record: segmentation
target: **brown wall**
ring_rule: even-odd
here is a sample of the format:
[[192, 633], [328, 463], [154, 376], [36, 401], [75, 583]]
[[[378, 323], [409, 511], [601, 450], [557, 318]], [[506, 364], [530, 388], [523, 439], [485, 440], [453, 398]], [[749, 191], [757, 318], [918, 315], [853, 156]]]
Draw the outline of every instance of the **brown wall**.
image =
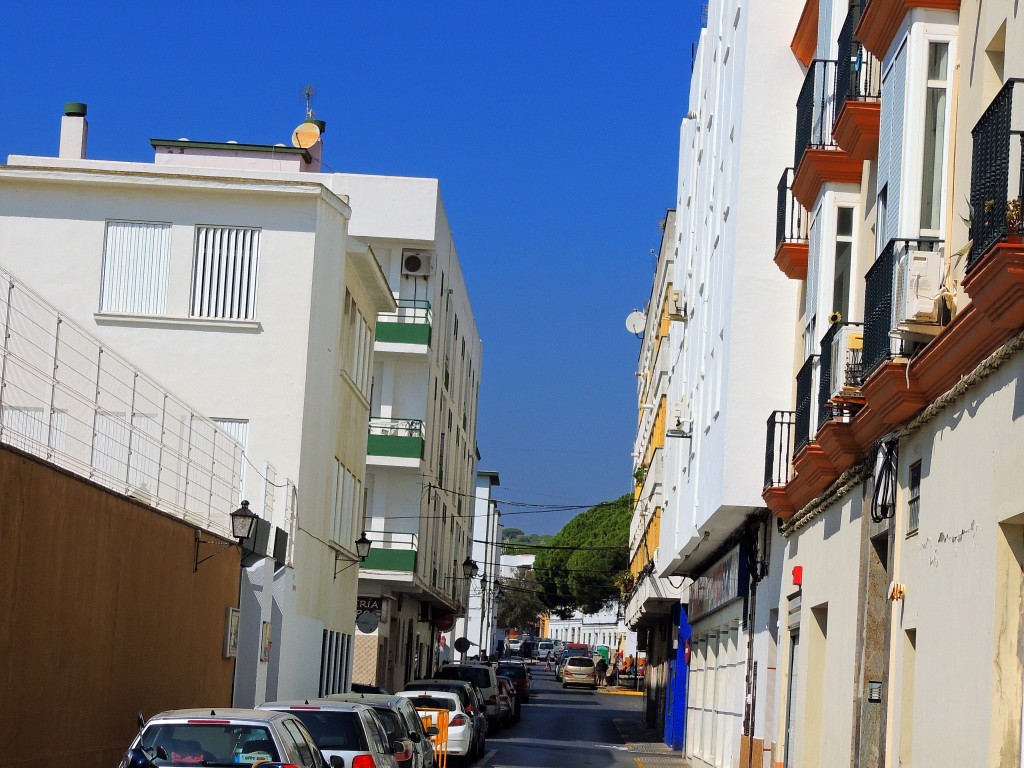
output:
[[190, 706], [226, 706], [230, 701], [234, 660], [222, 658], [226, 607], [238, 605], [240, 566], [238, 549], [204, 544], [199, 556], [219, 553], [193, 573], [195, 543], [193, 527], [0, 445], [0, 748], [5, 763], [34, 768], [70, 765], [80, 768], [115, 766], [136, 732], [136, 714]]

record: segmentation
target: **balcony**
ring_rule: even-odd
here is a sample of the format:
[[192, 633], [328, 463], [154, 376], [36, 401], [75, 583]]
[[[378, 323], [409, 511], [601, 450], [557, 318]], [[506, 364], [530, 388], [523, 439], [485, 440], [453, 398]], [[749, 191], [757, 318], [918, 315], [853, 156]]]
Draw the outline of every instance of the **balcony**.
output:
[[863, 404], [861, 385], [863, 381], [863, 348], [864, 336], [862, 323], [846, 323], [838, 322], [832, 324], [821, 342], [818, 406], [818, 429], [831, 419], [848, 422]]
[[807, 210], [811, 210], [823, 184], [831, 182], [850, 184], [860, 184], [863, 162], [851, 158], [836, 144], [832, 132], [836, 114], [836, 61], [819, 59], [811, 62], [797, 102], [797, 109], [794, 165], [796, 170], [792, 185], [792, 192], [797, 201]]
[[367, 450], [369, 456], [416, 460], [416, 466], [423, 457], [425, 440], [423, 421], [418, 419], [405, 419], [370, 417]]
[[1024, 99], [1024, 79], [1011, 79], [1003, 88], [983, 114], [972, 131], [973, 147], [972, 158], [971, 203], [973, 215], [971, 230], [972, 247], [968, 256], [967, 275], [963, 284], [973, 303], [994, 326], [1015, 330], [1024, 324], [1024, 224], [1021, 219], [1024, 208], [1024, 120], [1021, 116]]
[[915, 352], [927, 338], [925, 330], [939, 330], [938, 320], [933, 324], [918, 323], [920, 334], [904, 329], [908, 324], [897, 322], [907, 314], [900, 307], [908, 300], [906, 280], [901, 283], [897, 279], [897, 267], [903, 265], [912, 254], [922, 252], [935, 253], [937, 258], [942, 242], [937, 240], [905, 239], [892, 239], [885, 247], [865, 276], [865, 318], [862, 362], [864, 379], [868, 378], [877, 368], [894, 356], [906, 357]]
[[796, 377], [796, 407], [794, 419], [794, 451], [798, 452], [811, 440], [811, 428], [814, 387], [814, 373], [819, 359], [817, 355], [811, 355], [806, 360]]
[[786, 168], [777, 186], [777, 214], [775, 263], [789, 279], [806, 280], [809, 246], [807, 232], [807, 215], [805, 210], [794, 198], [792, 192], [793, 168]]
[[430, 301], [420, 300], [398, 299], [396, 312], [378, 314], [375, 338], [377, 342], [430, 346], [432, 317]]
[[418, 544], [418, 535], [411, 533], [402, 533], [377, 530], [366, 530], [366, 535], [373, 542], [368, 558], [360, 565], [361, 571], [374, 570], [400, 572], [412, 574], [416, 572]]
[[852, 158], [861, 161], [877, 158], [880, 120], [881, 68], [878, 59], [871, 54], [855, 36], [855, 30], [861, 16], [861, 5], [856, 3], [851, 6], [838, 39], [838, 50], [840, 54], [836, 69], [836, 81], [837, 107], [833, 135], [838, 146]]

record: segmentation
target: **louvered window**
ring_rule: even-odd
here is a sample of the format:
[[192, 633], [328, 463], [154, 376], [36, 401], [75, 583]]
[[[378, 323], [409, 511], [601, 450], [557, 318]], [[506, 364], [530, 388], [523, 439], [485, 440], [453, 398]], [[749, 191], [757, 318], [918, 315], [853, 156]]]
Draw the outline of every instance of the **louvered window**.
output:
[[127, 221], [108, 221], [106, 225], [100, 304], [101, 312], [137, 314], [161, 314], [165, 313], [170, 236], [170, 224]]
[[198, 226], [196, 232], [190, 307], [190, 316], [221, 319], [250, 320], [255, 318], [256, 308], [260, 229]]

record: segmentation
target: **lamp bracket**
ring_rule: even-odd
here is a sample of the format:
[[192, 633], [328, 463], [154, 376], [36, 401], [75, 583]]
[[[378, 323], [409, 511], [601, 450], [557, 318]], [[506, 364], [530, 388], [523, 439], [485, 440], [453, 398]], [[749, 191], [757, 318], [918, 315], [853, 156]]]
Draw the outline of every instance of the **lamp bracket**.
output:
[[[200, 564], [217, 556], [227, 549], [236, 546], [236, 542], [227, 542], [220, 540], [209, 540], [203, 539], [201, 530], [197, 528], [194, 531], [195, 543], [194, 566], [193, 573], [197, 572]], [[220, 549], [202, 558], [199, 557], [200, 547], [201, 544], [212, 545], [220, 545]]]
[[[335, 566], [334, 579], [336, 580], [339, 574], [352, 566], [362, 562], [362, 558], [351, 558], [344, 553], [338, 550], [334, 550], [335, 560]], [[347, 562], [348, 564], [340, 568], [337, 566], [341, 562]]]

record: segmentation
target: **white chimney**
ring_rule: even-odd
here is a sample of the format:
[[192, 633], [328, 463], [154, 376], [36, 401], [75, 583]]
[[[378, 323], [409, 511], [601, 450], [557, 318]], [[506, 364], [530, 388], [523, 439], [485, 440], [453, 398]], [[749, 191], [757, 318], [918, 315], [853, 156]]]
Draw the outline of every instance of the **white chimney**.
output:
[[87, 104], [70, 102], [65, 104], [65, 112], [61, 122], [59, 153], [59, 158], [85, 159], [88, 131], [88, 123], [85, 118], [87, 111]]

